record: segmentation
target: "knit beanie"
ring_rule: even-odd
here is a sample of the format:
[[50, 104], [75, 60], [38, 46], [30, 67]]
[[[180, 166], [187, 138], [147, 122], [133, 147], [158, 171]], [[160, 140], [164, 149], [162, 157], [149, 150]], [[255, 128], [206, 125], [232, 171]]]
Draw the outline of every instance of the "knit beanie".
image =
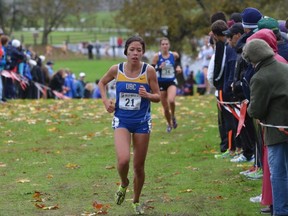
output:
[[250, 7], [244, 9], [242, 13], [241, 12], [242, 20], [242, 24], [244, 28], [246, 28], [253, 29], [258, 27], [257, 25], [258, 21], [262, 18], [262, 15], [258, 9]]
[[243, 47], [242, 57], [248, 62], [254, 63], [258, 63], [270, 57], [272, 57], [274, 56], [274, 52], [273, 50], [264, 40], [260, 39], [254, 39], [250, 41]]

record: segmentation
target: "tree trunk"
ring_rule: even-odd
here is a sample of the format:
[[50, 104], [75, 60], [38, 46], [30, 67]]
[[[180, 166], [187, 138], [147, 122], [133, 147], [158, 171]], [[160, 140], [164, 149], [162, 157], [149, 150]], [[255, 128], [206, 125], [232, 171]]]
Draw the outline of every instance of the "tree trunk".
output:
[[48, 43], [48, 37], [50, 33], [51, 32], [44, 29], [43, 31], [42, 40], [42, 45], [47, 45]]

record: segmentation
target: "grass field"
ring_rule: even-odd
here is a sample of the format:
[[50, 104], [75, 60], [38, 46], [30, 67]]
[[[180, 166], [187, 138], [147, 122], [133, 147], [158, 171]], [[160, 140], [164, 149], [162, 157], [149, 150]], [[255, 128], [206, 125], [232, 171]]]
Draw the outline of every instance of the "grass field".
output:
[[93, 82], [97, 79], [101, 78], [106, 71], [114, 64], [116, 64], [125, 60], [121, 59], [108, 59], [108, 58], [100, 60], [89, 60], [85, 57], [81, 59], [69, 60], [65, 60], [55, 61], [54, 70], [56, 71], [62, 68], [68, 68], [75, 74], [78, 79], [79, 72], [85, 72], [86, 76], [85, 81], [88, 82]]
[[[111, 115], [104, 110], [101, 100], [46, 100], [28, 101], [15, 100], [1, 106], [0, 119], [0, 149], [0, 216], [16, 215], [31, 216], [62, 216], [99, 215], [107, 213], [107, 215], [133, 215], [131, 204], [133, 188], [129, 187], [126, 200], [120, 207], [114, 204], [113, 198], [119, 180], [115, 166], [115, 156], [113, 142], [113, 132], [111, 128]], [[145, 207], [146, 215], [163, 216], [246, 216], [259, 215], [260, 204], [250, 203], [249, 198], [261, 194], [261, 180], [255, 181], [249, 180], [238, 174], [251, 164], [233, 164], [227, 160], [214, 160], [214, 154], [219, 150], [219, 141], [217, 125], [217, 110], [214, 96], [177, 97], [177, 116], [180, 126], [169, 134], [165, 132], [166, 127], [160, 104], [152, 104], [153, 122], [153, 127], [146, 166], [146, 179], [141, 200]], [[132, 183], [132, 171], [128, 175]]]
[[[129, 31], [121, 26], [116, 25], [114, 19], [116, 12], [100, 11], [95, 14], [83, 14], [82, 16], [85, 20], [81, 27], [77, 20], [73, 17], [67, 18], [69, 28], [64, 29], [64, 28], [56, 30], [49, 34], [48, 43], [52, 45], [57, 45], [62, 44], [65, 40], [69, 43], [77, 44], [81, 42], [86, 42], [98, 40], [102, 42], [107, 42], [111, 36], [118, 36], [120, 35], [125, 37], [130, 34]], [[26, 44], [34, 44], [35, 40], [34, 35], [37, 34], [36, 43], [40, 45], [42, 38], [42, 33], [41, 29], [33, 29], [31, 28], [24, 31], [17, 31], [13, 33], [12, 37], [20, 40]], [[78, 26], [75, 28], [72, 26]]]

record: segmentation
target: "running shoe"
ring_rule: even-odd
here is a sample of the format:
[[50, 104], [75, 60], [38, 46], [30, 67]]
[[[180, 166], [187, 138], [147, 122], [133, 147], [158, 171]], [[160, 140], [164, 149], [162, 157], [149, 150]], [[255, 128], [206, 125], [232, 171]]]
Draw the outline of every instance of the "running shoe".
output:
[[239, 174], [246, 176], [248, 174], [252, 172], [255, 172], [257, 168], [256, 166], [252, 166], [250, 169], [243, 171], [242, 170]]
[[144, 214], [144, 210], [140, 204], [141, 203], [132, 203], [132, 206], [134, 210], [137, 215], [143, 215]]
[[167, 125], [166, 132], [169, 133], [171, 132], [172, 128], [171, 126]]
[[254, 164], [255, 158], [254, 153], [251, 158], [249, 158], [251, 159], [246, 162], [252, 163], [253, 162]]
[[214, 156], [216, 159], [220, 159], [231, 158], [235, 156], [235, 154], [231, 152], [230, 152], [229, 148], [227, 151], [221, 154], [214, 155]]
[[178, 124], [175, 117], [174, 116], [172, 120], [173, 122], [173, 128], [176, 129], [178, 125]]
[[115, 201], [117, 205], [121, 205], [125, 199], [126, 191], [128, 187], [128, 185], [125, 187], [124, 187], [120, 185], [116, 193], [115, 194]]
[[261, 214], [267, 214], [271, 215], [272, 209], [274, 207], [271, 206], [267, 206], [269, 207], [264, 208], [263, 207], [260, 211]]
[[250, 202], [256, 203], [260, 203], [262, 198], [262, 194], [258, 195], [260, 196], [252, 197], [250, 198]]
[[246, 175], [247, 178], [253, 180], [255, 180], [262, 179], [263, 175], [263, 170], [260, 168], [258, 169], [254, 172], [252, 172]]
[[242, 154], [238, 155], [230, 160], [230, 162], [239, 163], [248, 162], [247, 158]]

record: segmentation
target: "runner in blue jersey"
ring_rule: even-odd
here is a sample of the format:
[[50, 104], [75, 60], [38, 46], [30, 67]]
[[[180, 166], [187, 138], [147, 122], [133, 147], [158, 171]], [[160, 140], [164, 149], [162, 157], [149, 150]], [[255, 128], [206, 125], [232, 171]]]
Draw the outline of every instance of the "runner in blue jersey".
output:
[[171, 132], [172, 128], [177, 129], [177, 123], [175, 115], [175, 106], [176, 108], [175, 102], [176, 94], [177, 90], [176, 83], [177, 82], [175, 73], [181, 73], [182, 71], [180, 64], [176, 66], [175, 61], [179, 58], [179, 54], [177, 52], [173, 52], [169, 51], [170, 47], [170, 43], [168, 39], [164, 37], [160, 41], [160, 52], [155, 54], [152, 60], [152, 64], [156, 69], [161, 96], [161, 102], [163, 107], [164, 113], [167, 123], [167, 128], [166, 130], [168, 133]]
[[[124, 201], [127, 188], [129, 184], [128, 178], [130, 155], [130, 144], [133, 143], [134, 193], [132, 204], [136, 214], [143, 214], [144, 212], [142, 207], [139, 203], [140, 196], [145, 178], [144, 166], [147, 153], [151, 127], [151, 123], [150, 102], [160, 102], [160, 93], [155, 70], [152, 66], [141, 61], [145, 51], [145, 43], [141, 37], [137, 36], [133, 36], [126, 41], [124, 53], [127, 57], [127, 61], [111, 67], [105, 75], [101, 79], [98, 85], [101, 93], [102, 100], [108, 113], [114, 113], [114, 117], [112, 123], [114, 130], [114, 140], [118, 163], [117, 166], [118, 172], [121, 179], [121, 183], [115, 195], [116, 204], [120, 205]], [[107, 97], [106, 87], [108, 83], [115, 79], [116, 83], [116, 103]]]

